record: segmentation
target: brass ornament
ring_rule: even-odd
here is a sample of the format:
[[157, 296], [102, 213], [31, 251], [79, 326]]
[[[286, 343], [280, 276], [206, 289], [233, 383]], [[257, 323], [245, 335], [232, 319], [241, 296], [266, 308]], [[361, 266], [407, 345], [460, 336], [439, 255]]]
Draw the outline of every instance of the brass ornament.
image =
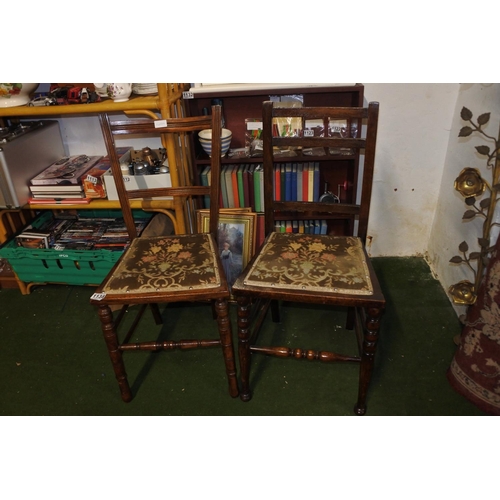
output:
[[480, 173], [477, 169], [468, 167], [463, 169], [460, 174], [455, 180], [454, 185], [455, 189], [465, 198], [476, 197], [482, 194], [485, 190], [486, 184], [482, 178]]
[[466, 305], [470, 305], [474, 304], [477, 298], [474, 288], [474, 284], [467, 280], [464, 280], [460, 282], [450, 286], [448, 290], [455, 304]]

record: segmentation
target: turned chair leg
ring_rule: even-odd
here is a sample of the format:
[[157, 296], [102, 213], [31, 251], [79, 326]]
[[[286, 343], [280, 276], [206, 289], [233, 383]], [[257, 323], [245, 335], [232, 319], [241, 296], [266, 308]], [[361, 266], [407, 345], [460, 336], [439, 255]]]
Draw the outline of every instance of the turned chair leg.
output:
[[238, 307], [237, 311], [238, 337], [238, 349], [240, 368], [241, 391], [240, 398], [242, 401], [247, 402], [251, 399], [252, 395], [249, 385], [250, 361], [251, 352], [250, 351], [250, 330], [249, 326], [250, 306], [250, 301], [248, 297], [240, 296], [237, 300]]
[[123, 355], [119, 348], [117, 334], [114, 325], [113, 316], [110, 307], [107, 305], [100, 305], [98, 309], [98, 314], [101, 322], [101, 326], [105, 341], [112, 364], [115, 375], [119, 385], [122, 399], [125, 402], [130, 402], [133, 397], [128, 381], [123, 360]]
[[232, 341], [232, 333], [227, 300], [223, 299], [217, 299], [214, 306], [216, 312], [218, 325], [221, 344], [229, 387], [229, 392], [232, 397], [237, 397], [239, 394], [238, 383], [236, 373], [236, 366], [233, 346]]
[[366, 315], [366, 323], [363, 329], [363, 341], [361, 357], [359, 381], [358, 400], [354, 408], [354, 412], [358, 415], [364, 415], [366, 412], [366, 398], [373, 370], [374, 360], [380, 325], [382, 310], [374, 307], [370, 307], [365, 309]]

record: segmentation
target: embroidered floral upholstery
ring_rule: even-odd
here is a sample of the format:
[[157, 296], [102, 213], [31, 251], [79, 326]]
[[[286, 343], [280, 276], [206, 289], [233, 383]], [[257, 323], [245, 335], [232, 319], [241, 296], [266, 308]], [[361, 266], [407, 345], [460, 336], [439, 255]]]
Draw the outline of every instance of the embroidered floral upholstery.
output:
[[261, 286], [312, 291], [330, 291], [335, 293], [365, 295], [372, 295], [373, 289], [365, 256], [360, 238], [354, 237], [317, 236], [306, 234], [302, 235], [286, 233], [272, 233], [267, 243], [261, 250], [259, 256], [253, 265], [244, 281], [245, 285]]
[[220, 286], [220, 278], [214, 258], [214, 245], [210, 234], [194, 234], [196, 235], [163, 236], [144, 238], [136, 238], [127, 250], [114, 274], [102, 290], [107, 294], [132, 292], [146, 293], [161, 290], [183, 290], [206, 289]]

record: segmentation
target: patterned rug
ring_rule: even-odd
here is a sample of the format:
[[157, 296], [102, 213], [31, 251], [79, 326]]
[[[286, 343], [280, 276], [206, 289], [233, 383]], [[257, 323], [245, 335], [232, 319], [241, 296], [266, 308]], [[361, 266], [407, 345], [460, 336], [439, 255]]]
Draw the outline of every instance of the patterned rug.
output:
[[485, 278], [480, 286], [476, 303], [469, 308], [466, 323], [462, 333], [459, 348], [455, 354], [448, 372], [448, 379], [452, 387], [486, 413], [500, 416], [500, 267], [500, 239], [499, 237], [488, 266]]
[[248, 285], [312, 291], [322, 291], [327, 290], [334, 293], [365, 295], [371, 295], [373, 290], [365, 255], [360, 238], [353, 237], [302, 235], [294, 233], [272, 233], [249, 272], [243, 283]]

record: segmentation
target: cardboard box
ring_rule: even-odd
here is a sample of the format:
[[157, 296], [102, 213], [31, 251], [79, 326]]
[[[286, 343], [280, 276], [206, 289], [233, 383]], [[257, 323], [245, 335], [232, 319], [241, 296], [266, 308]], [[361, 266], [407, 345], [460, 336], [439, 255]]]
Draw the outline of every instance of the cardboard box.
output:
[[[106, 198], [107, 196], [105, 183], [103, 177], [106, 172], [110, 170], [111, 164], [108, 156], [102, 158], [99, 162], [81, 177], [82, 184], [86, 198]], [[131, 162], [131, 153], [134, 148], [125, 146], [117, 148], [120, 164], [127, 165]]]
[[[125, 183], [125, 187], [127, 191], [139, 189], [157, 188], [166, 187], [172, 187], [170, 173], [164, 173], [166, 174], [142, 175], [138, 176], [130, 175], [124, 175], [123, 178]], [[109, 200], [117, 200], [119, 199], [114, 179], [110, 170], [109, 170], [104, 173], [103, 177], [105, 182], [107, 196]], [[157, 199], [174, 199], [171, 197], [158, 197]]]

